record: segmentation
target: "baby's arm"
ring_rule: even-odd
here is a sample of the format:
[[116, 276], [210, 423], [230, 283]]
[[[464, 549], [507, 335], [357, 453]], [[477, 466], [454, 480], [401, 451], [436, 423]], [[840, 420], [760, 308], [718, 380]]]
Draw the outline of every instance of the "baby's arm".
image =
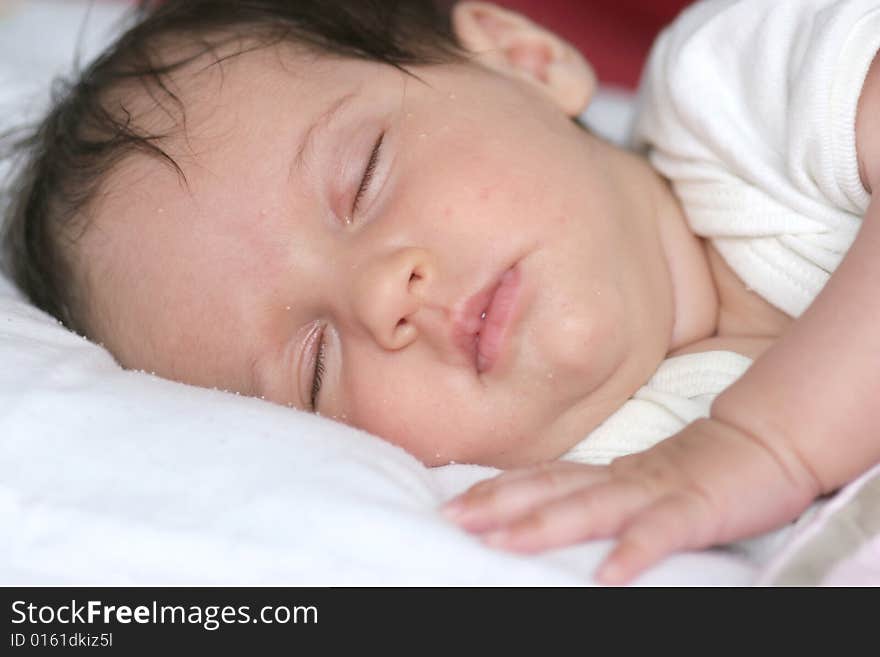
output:
[[[599, 580], [612, 584], [622, 583], [671, 552], [737, 540], [779, 526], [797, 517], [816, 496], [833, 491], [880, 460], [880, 214], [880, 196], [871, 202], [856, 240], [821, 294], [785, 335], [756, 361], [747, 373], [714, 401], [709, 419], [694, 422], [677, 435], [644, 452], [619, 459], [606, 468], [559, 462], [507, 473], [475, 486], [451, 504], [450, 514], [468, 530], [484, 533], [488, 543], [511, 550], [534, 551], [594, 538], [619, 536], [617, 545], [598, 573]], [[880, 66], [875, 59], [860, 97], [856, 140], [864, 182], [869, 190], [880, 185]]]
[[[789, 452], [809, 470], [820, 493], [833, 491], [880, 460], [880, 323], [880, 196], [872, 199], [855, 242], [819, 296], [783, 338], [763, 355], [738, 382], [720, 395], [712, 406], [712, 417], [763, 439], [771, 450]], [[869, 70], [859, 101], [856, 125], [856, 140], [861, 177], [868, 192], [880, 185], [880, 55], [876, 56]]]

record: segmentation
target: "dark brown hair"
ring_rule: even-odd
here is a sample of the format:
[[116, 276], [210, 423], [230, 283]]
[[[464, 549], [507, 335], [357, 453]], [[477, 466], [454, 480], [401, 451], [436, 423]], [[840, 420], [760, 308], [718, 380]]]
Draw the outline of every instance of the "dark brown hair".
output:
[[[125, 102], [124, 88], [140, 89], [159, 108], [176, 107], [181, 118], [177, 125], [185, 125], [184, 107], [166, 83], [169, 75], [206, 54], [221, 62], [219, 47], [248, 39], [249, 49], [287, 42], [296, 43], [317, 53], [375, 61], [406, 70], [405, 66], [453, 61], [461, 55], [449, 25], [448, 12], [429, 0], [142, 0], [133, 11], [130, 28], [93, 62], [67, 80], [56, 81], [51, 109], [37, 126], [5, 136], [5, 154], [14, 164], [4, 209], [3, 268], [33, 304], [54, 316], [70, 329], [87, 336], [85, 289], [76, 282], [73, 251], [78, 236], [87, 228], [89, 212], [104, 181], [123, 160], [135, 152], [163, 159], [183, 177], [183, 172], [160, 145], [168, 135], [150, 133], [138, 126]], [[170, 60], [160, 46], [173, 42], [195, 46], [185, 56]]]

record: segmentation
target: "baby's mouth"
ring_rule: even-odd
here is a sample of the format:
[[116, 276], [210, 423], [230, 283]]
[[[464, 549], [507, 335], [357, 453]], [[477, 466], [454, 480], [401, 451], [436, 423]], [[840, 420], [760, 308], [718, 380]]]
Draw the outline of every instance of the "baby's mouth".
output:
[[477, 372], [484, 373], [490, 371], [502, 355], [510, 332], [510, 328], [520, 295], [521, 285], [521, 275], [518, 267], [515, 266], [504, 272], [491, 298], [489, 306], [481, 316], [482, 324], [478, 337], [477, 345]]
[[479, 370], [479, 349], [481, 333], [484, 329], [488, 306], [480, 313], [480, 322], [479, 327], [473, 337], [473, 352], [472, 357], [476, 365], [478, 372]]
[[454, 336], [456, 344], [474, 366], [479, 375], [491, 370], [501, 354], [509, 332], [509, 328], [519, 295], [521, 277], [519, 268], [515, 265], [506, 270], [478, 293], [467, 299], [456, 315], [454, 322]]

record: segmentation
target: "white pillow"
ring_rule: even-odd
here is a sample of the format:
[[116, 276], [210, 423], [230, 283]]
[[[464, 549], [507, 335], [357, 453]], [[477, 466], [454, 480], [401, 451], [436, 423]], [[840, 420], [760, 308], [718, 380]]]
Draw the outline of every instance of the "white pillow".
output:
[[[441, 518], [436, 509], [443, 500], [496, 470], [458, 464], [430, 471], [403, 451], [365, 433], [317, 417], [257, 400], [165, 381], [147, 374], [122, 370], [105, 350], [71, 333], [21, 299], [8, 282], [0, 280], [0, 527], [0, 584], [159, 585], [386, 585], [395, 584], [556, 585], [585, 584], [610, 543], [602, 541], [526, 558], [491, 550]], [[743, 585], [752, 582], [757, 568], [742, 558], [719, 550], [672, 557], [638, 581], [650, 585]], [[71, 43], [80, 19], [59, 18], [60, 3], [44, 0], [27, 4], [37, 15], [49, 5], [59, 38], [48, 38], [45, 25], [31, 15], [0, 16], [0, 45], [12, 31], [18, 44]], [[9, 80], [22, 61], [11, 61], [0, 52], [0, 80]], [[109, 21], [119, 9], [96, 4], [93, 20]], [[64, 11], [83, 11], [83, 4], [64, 1]], [[35, 70], [32, 80], [47, 72]]]

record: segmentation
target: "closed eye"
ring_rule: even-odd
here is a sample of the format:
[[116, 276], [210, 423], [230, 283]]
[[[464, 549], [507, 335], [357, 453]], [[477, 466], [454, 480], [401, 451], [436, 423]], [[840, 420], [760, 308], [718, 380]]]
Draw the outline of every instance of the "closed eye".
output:
[[356, 214], [360, 204], [365, 193], [369, 190], [370, 184], [374, 176], [378, 164], [385, 133], [383, 132], [379, 137], [374, 146], [364, 171], [360, 185], [353, 201], [352, 210], [352, 215]]

